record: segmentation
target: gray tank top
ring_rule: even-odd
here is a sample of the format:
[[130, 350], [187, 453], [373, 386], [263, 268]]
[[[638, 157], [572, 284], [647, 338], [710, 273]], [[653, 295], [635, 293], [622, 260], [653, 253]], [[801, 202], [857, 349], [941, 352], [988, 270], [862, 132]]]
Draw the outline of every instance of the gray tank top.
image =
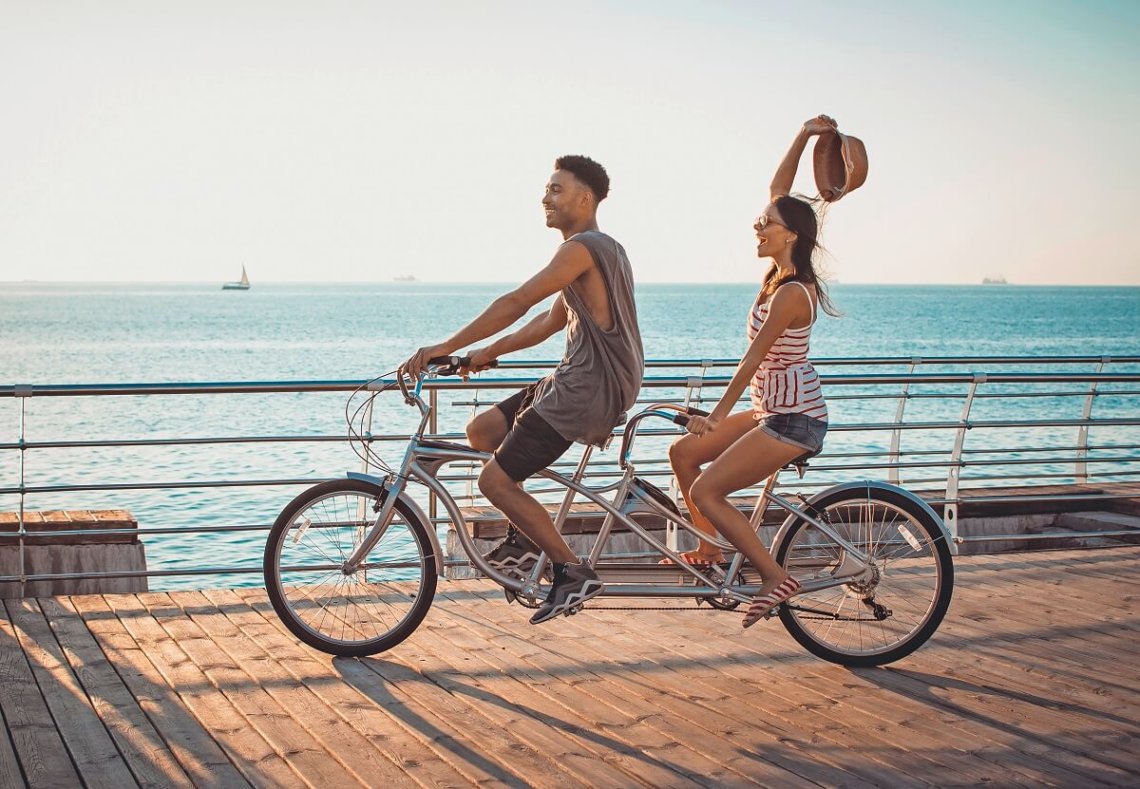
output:
[[567, 240], [582, 243], [590, 253], [604, 280], [614, 325], [607, 331], [598, 326], [581, 297], [569, 285], [560, 292], [567, 311], [566, 346], [562, 361], [551, 375], [541, 381], [532, 408], [567, 440], [600, 445], [607, 440], [615, 426], [625, 421], [627, 411], [634, 403], [641, 385], [644, 367], [643, 349], [637, 320], [632, 273], [624, 248], [609, 236], [599, 231], [585, 231]]

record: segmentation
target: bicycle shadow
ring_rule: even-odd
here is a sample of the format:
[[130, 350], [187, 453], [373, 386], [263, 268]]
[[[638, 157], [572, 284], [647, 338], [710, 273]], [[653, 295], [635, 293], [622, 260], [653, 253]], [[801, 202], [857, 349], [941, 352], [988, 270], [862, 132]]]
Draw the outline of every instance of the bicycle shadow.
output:
[[1006, 733], [1022, 737], [1030, 736], [1048, 743], [1064, 753], [1072, 744], [1061, 736], [1056, 739], [1024, 729], [1008, 721], [959, 703], [937, 691], [963, 693], [975, 699], [982, 697], [996, 701], [1015, 702], [1030, 705], [1040, 710], [1085, 716], [1093, 723], [1108, 721], [1122, 726], [1140, 735], [1140, 725], [1136, 720], [1119, 716], [1105, 710], [1089, 707], [1073, 701], [1062, 701], [987, 683], [973, 682], [948, 676], [892, 667], [849, 669], [852, 673], [875, 685], [881, 690], [908, 699], [923, 702], [972, 720], [976, 720]]
[[[485, 718], [488, 726], [496, 727], [500, 725], [477, 708], [481, 705], [492, 705], [514, 716], [521, 715], [549, 728], [591, 743], [602, 751], [596, 758], [606, 759], [606, 753], [619, 753], [638, 763], [690, 777], [691, 772], [678, 764], [652, 756], [596, 730], [518, 702], [508, 700], [489, 690], [461, 681], [459, 672], [439, 671], [439, 681], [399, 663], [372, 657], [366, 658], [333, 658], [332, 665], [343, 681], [382, 708], [397, 721], [429, 742], [434, 750], [444, 749], [454, 759], [473, 765], [497, 779], [511, 783], [520, 782], [517, 775], [462, 741], [471, 733], [454, 731], [430, 711], [434, 708], [430, 695], [447, 694], [451, 705], [469, 700], [459, 719], [469, 719], [474, 715]], [[552, 760], [556, 758], [528, 744], [530, 751], [541, 759]], [[413, 700], [417, 687], [425, 690], [423, 701]], [[510, 752], [517, 753], [517, 745], [512, 745]]]

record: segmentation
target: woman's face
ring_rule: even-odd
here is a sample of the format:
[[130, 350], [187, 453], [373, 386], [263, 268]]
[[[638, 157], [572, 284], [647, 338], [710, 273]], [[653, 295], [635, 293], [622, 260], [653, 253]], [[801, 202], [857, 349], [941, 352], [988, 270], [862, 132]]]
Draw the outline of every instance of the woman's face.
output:
[[775, 203], [770, 203], [759, 217], [754, 226], [757, 235], [758, 243], [757, 253], [759, 257], [773, 257], [794, 242], [797, 235], [786, 227]]

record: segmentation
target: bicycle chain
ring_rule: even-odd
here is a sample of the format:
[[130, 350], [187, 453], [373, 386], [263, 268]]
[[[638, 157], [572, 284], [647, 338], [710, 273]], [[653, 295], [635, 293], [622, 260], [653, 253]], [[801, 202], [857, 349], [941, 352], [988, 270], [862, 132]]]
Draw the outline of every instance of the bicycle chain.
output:
[[607, 610], [612, 611], [667, 611], [690, 612], [719, 613], [734, 613], [734, 610], [724, 609], [718, 609], [712, 606], [706, 607], [701, 606], [679, 607], [651, 606], [588, 606], [582, 610], [597, 611]]

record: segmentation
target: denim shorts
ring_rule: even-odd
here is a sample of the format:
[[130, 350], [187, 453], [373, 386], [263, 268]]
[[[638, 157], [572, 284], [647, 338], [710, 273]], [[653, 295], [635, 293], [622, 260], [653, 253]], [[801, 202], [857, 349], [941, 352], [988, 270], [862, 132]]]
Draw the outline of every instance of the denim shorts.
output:
[[767, 434], [783, 442], [803, 449], [807, 452], [818, 453], [822, 448], [823, 440], [828, 428], [828, 422], [794, 413], [765, 414], [758, 421], [758, 428]]

